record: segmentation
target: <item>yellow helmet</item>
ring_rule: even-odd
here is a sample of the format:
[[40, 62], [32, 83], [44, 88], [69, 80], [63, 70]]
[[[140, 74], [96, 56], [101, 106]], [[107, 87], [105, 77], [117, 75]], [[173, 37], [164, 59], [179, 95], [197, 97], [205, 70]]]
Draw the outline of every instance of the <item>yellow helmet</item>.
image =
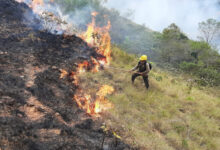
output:
[[147, 55], [143, 55], [140, 57], [140, 61], [147, 61], [147, 57], [148, 59]]

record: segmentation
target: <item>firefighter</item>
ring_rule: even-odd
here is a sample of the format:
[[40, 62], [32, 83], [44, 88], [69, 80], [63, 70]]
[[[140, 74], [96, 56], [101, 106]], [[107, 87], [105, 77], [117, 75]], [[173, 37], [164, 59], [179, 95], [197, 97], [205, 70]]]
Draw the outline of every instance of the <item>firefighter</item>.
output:
[[136, 66], [131, 70], [132, 72], [136, 70], [138, 70], [137, 72], [133, 73], [132, 78], [132, 84], [134, 84], [135, 78], [139, 76], [142, 76], [146, 87], [147, 89], [149, 88], [149, 84], [148, 75], [151, 69], [152, 69], [152, 65], [151, 64], [147, 62], [147, 57], [148, 59], [147, 55], [142, 55], [140, 58], [140, 60]]

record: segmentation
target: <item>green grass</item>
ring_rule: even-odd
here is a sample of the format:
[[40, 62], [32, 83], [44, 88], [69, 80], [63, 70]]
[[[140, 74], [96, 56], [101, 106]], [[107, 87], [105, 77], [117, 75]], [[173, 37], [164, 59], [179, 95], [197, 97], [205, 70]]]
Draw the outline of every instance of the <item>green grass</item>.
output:
[[[99, 85], [106, 84], [113, 86], [115, 89], [115, 93], [107, 98], [114, 104], [114, 108], [108, 111], [103, 117], [107, 126], [116, 131], [127, 143], [132, 145], [141, 149], [147, 149], [170, 150], [174, 149], [193, 150], [220, 150], [220, 104], [219, 89], [200, 88], [195, 85], [191, 87], [182, 76], [175, 75], [175, 76], [168, 72], [162, 71], [158, 68], [154, 66], [154, 68], [150, 74], [150, 89], [146, 90], [141, 77], [137, 79], [134, 86], [131, 83], [131, 74], [122, 71], [111, 69], [110, 68], [97, 73], [87, 73], [81, 77], [81, 80], [85, 80], [83, 87], [93, 87], [95, 90]], [[111, 66], [128, 70], [132, 68], [136, 64], [138, 60], [136, 56], [127, 54], [116, 47], [113, 47], [113, 58]]]

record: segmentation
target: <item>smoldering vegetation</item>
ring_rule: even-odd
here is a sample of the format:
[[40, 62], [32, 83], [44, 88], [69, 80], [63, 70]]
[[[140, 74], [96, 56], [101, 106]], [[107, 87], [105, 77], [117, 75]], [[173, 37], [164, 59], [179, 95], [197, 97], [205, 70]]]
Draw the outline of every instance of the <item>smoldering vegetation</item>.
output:
[[[113, 134], [104, 132], [101, 128], [102, 124], [102, 120], [94, 120], [83, 111], [79, 109], [77, 105], [72, 99], [77, 87], [72, 84], [73, 79], [69, 77], [62, 80], [60, 79], [60, 73], [59, 69], [65, 69], [69, 71], [76, 69], [77, 63], [85, 60], [89, 60], [92, 55], [94, 58], [99, 57], [93, 49], [89, 47], [83, 40], [73, 35], [68, 37], [61, 35], [55, 35], [45, 31], [39, 31], [24, 23], [24, 14], [31, 11], [29, 7], [22, 3], [18, 3], [13, 0], [0, 0], [0, 55], [0, 149], [26, 150], [33, 149], [37, 150], [60, 149], [95, 149], [132, 149], [120, 140], [113, 136]], [[38, 18], [33, 18], [38, 22], [39, 21]]]

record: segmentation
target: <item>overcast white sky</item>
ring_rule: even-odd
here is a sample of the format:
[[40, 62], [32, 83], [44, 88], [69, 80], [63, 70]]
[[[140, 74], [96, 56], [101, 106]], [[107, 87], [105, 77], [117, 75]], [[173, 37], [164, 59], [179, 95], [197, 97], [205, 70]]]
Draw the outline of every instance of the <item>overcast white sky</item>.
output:
[[176, 23], [181, 29], [185, 33], [191, 38], [195, 39], [198, 35], [198, 23], [202, 21], [209, 19], [207, 18], [212, 18], [216, 19], [220, 21], [220, 9], [217, 4], [217, 0], [108, 0], [106, 6], [109, 8], [115, 8], [121, 12], [121, 14], [125, 14], [129, 8], [135, 11], [133, 18], [136, 23], [143, 24], [152, 29], [157, 31], [161, 31], [165, 28], [172, 23]]

